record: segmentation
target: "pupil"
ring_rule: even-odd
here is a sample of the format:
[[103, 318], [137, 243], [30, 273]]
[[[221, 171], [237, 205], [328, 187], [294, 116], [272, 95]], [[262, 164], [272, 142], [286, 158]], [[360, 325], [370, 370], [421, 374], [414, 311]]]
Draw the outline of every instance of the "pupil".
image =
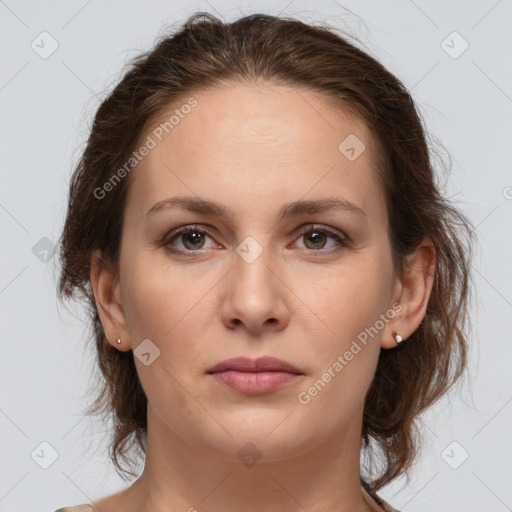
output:
[[191, 244], [192, 245], [196, 244], [199, 242], [201, 242], [201, 233], [193, 232], [191, 232], [187, 234], [185, 239], [187, 243]]
[[313, 244], [317, 244], [322, 241], [322, 237], [324, 236], [322, 233], [314, 232], [313, 233], [309, 235], [308, 240], [310, 242]]

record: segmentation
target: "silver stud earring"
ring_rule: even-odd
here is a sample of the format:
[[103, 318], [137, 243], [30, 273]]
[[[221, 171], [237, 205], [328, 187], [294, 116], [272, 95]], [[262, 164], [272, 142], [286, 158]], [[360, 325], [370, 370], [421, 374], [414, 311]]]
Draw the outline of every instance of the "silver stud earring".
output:
[[117, 340], [117, 344], [121, 344], [121, 340], [119, 337]]
[[397, 344], [400, 344], [403, 340], [402, 336], [400, 335], [395, 331], [394, 330], [394, 334], [395, 342], [396, 340]]

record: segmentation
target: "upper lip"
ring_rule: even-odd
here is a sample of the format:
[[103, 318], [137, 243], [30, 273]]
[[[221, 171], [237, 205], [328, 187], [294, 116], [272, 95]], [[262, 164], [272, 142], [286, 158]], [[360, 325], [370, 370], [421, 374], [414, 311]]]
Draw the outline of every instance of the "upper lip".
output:
[[225, 360], [220, 362], [208, 370], [207, 373], [215, 373], [230, 370], [245, 372], [280, 371], [297, 374], [303, 374], [299, 369], [287, 362], [273, 357], [264, 356], [256, 359], [252, 359], [247, 357], [238, 357]]

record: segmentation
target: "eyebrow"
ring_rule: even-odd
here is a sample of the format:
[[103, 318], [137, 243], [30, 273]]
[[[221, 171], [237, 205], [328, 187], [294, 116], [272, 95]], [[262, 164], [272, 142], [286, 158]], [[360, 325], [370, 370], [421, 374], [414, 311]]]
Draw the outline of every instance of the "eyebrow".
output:
[[[302, 200], [284, 204], [281, 208], [278, 215], [279, 220], [290, 217], [298, 216], [302, 214], [309, 214], [318, 213], [330, 210], [341, 210], [354, 212], [362, 217], [366, 218], [366, 214], [363, 209], [346, 199], [335, 197], [313, 200]], [[234, 212], [224, 205], [195, 197], [185, 196], [178, 196], [160, 201], [148, 210], [146, 216], [156, 212], [165, 208], [178, 207], [194, 212], [210, 215], [225, 219], [236, 216]]]

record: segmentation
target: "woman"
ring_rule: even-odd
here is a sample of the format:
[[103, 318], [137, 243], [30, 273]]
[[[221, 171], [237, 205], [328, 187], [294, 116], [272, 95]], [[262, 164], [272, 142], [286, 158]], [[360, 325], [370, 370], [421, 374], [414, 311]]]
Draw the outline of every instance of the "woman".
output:
[[433, 173], [426, 136], [413, 101], [403, 85], [378, 62], [331, 29], [266, 15], [252, 15], [229, 24], [200, 12], [136, 60], [97, 112], [90, 138], [72, 180], [67, 217], [62, 237], [60, 294], [86, 299], [90, 309], [99, 366], [105, 385], [90, 411], [111, 413], [116, 427], [112, 434], [111, 457], [119, 473], [133, 475], [139, 455], [145, 466], [137, 480], [125, 490], [86, 505], [58, 509], [62, 511], [310, 511], [364, 512], [396, 510], [376, 492], [411, 467], [418, 442], [414, 420], [452, 386], [466, 368], [466, 334], [471, 232], [468, 221], [440, 194]]

